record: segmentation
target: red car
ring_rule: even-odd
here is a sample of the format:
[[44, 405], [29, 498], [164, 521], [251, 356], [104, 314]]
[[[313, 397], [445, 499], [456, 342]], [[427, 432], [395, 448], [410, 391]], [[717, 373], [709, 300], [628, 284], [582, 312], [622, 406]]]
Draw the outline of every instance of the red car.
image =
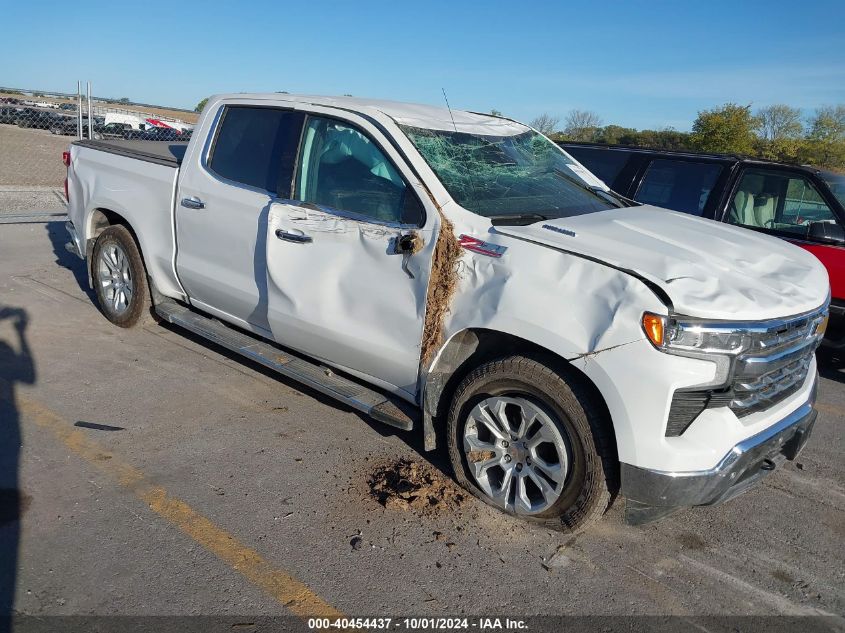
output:
[[562, 147], [615, 191], [634, 200], [737, 225], [784, 238], [815, 254], [828, 270], [831, 287], [830, 319], [825, 345], [845, 348], [845, 174], [810, 167], [749, 159], [731, 155], [693, 153], [596, 144], [561, 142]]

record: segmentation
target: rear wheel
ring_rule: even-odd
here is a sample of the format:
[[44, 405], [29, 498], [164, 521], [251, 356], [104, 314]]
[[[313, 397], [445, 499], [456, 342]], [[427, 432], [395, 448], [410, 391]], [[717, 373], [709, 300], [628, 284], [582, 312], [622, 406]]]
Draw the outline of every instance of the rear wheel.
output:
[[538, 359], [515, 356], [488, 363], [471, 372], [461, 383], [455, 393], [448, 419], [447, 440], [451, 462], [458, 482], [481, 499], [505, 512], [537, 522], [558, 530], [579, 531], [600, 517], [608, 508], [617, 487], [618, 468], [609, 420], [579, 376], [558, 372]]
[[96, 294], [101, 311], [107, 319], [116, 325], [127, 328], [152, 321], [150, 294], [144, 264], [134, 238], [126, 227], [119, 225], [107, 227], [98, 237], [93, 249], [92, 258], [92, 270]]

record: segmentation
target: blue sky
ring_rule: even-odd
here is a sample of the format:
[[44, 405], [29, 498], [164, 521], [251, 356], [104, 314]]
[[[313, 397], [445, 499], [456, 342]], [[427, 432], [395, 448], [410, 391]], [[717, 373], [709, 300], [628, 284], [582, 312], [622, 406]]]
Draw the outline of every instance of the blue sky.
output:
[[217, 92], [272, 91], [352, 95], [441, 104], [444, 87], [453, 107], [483, 111], [495, 108], [514, 118], [529, 120], [544, 111], [563, 118], [573, 108], [596, 111], [605, 122], [641, 128], [689, 128], [698, 111], [731, 101], [756, 107], [783, 102], [810, 111], [819, 106], [845, 102], [845, 2], [795, 0], [600, 2], [470, 2], [430, 0], [423, 2], [370, 2], [178, 1], [160, 3], [39, 1], [10, 3], [3, 11], [5, 25], [0, 85], [71, 92], [79, 79], [91, 79], [95, 94], [189, 108], [203, 97]]

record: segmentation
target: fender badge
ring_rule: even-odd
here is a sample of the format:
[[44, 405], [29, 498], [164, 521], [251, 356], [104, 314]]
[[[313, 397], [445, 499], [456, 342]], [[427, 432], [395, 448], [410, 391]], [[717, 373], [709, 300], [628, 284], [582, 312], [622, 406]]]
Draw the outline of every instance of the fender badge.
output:
[[472, 252], [495, 258], [500, 258], [507, 249], [507, 247], [489, 243], [474, 237], [463, 234], [459, 235], [459, 244], [465, 249]]
[[571, 237], [575, 237], [578, 235], [573, 231], [567, 229], [547, 224], [543, 224], [542, 228], [552, 231], [560, 233]]

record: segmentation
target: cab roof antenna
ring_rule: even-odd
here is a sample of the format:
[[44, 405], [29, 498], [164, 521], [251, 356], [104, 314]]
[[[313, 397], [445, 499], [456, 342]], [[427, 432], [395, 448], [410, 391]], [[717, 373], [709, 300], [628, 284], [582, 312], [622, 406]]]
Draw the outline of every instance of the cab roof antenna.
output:
[[444, 99], [445, 101], [456, 133], [458, 132], [457, 129], [454, 119], [454, 117], [451, 110], [446, 93], [445, 88], [441, 88], [443, 93]]

